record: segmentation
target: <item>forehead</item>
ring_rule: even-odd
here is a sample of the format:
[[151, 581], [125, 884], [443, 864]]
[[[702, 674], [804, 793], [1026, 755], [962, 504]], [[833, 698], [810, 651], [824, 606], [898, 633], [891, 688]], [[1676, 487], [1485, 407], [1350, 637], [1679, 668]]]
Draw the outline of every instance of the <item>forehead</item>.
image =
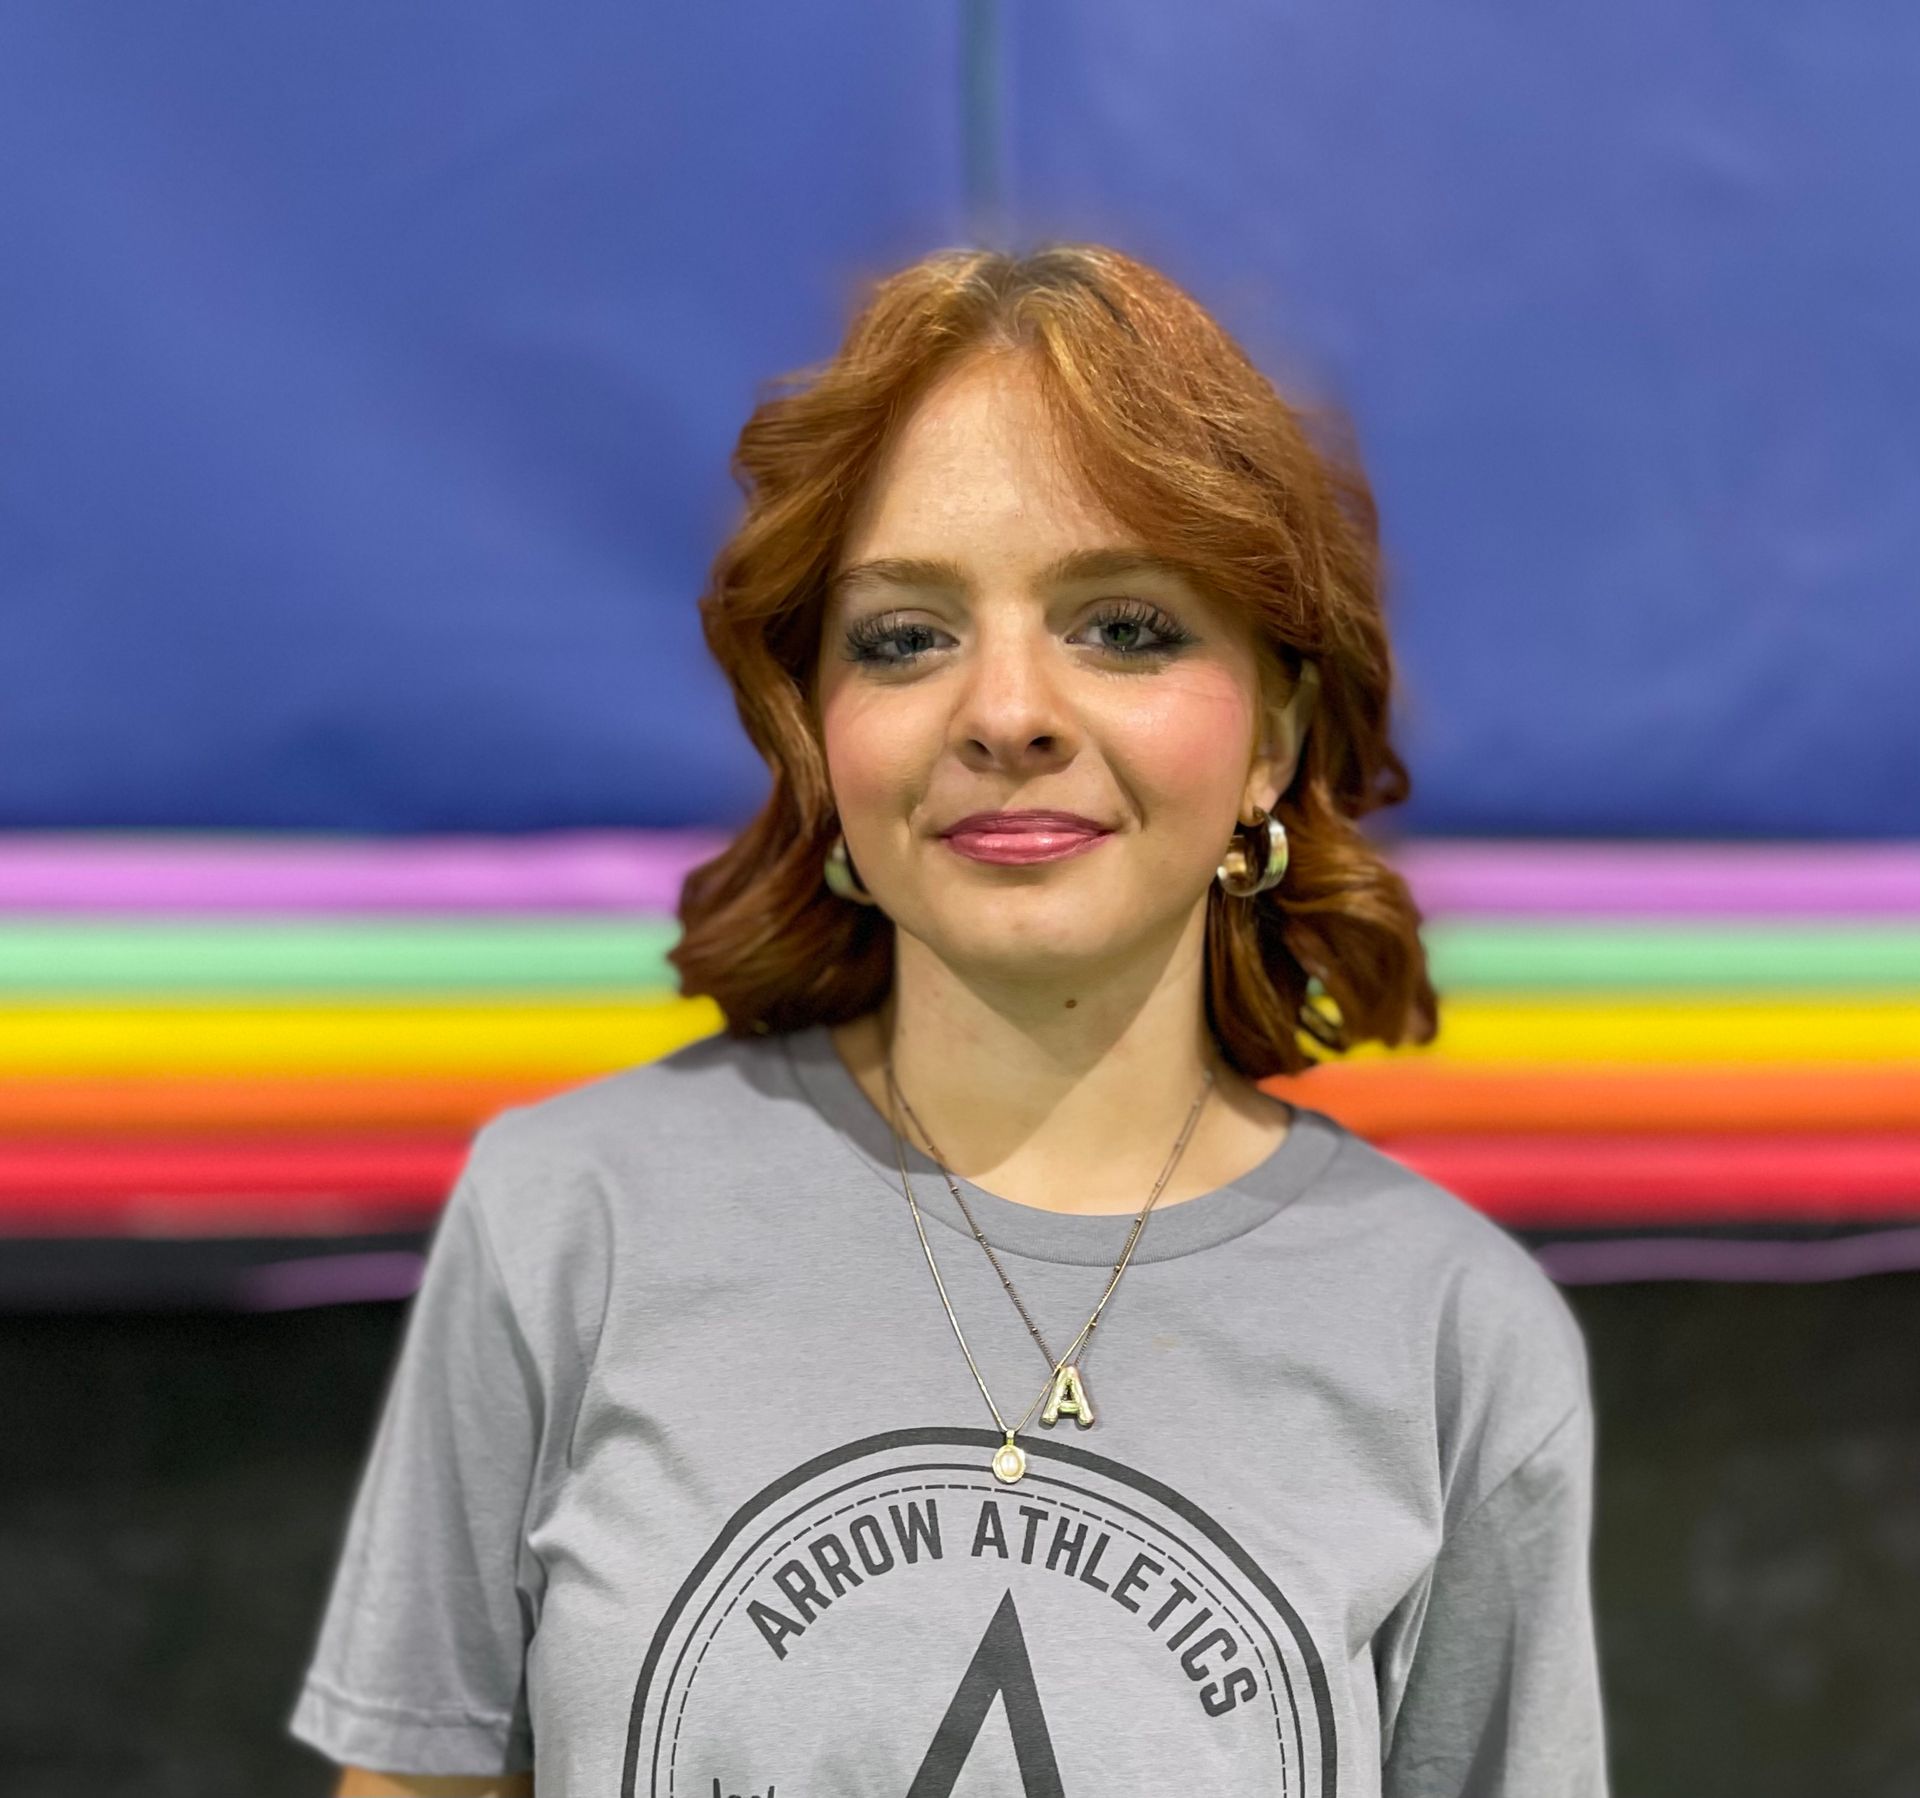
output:
[[1042, 589], [1116, 577], [1156, 577], [1196, 584], [1198, 571], [1133, 542], [1130, 528], [1103, 509], [1059, 444], [1034, 375], [1015, 357], [993, 357], [962, 367], [929, 391], [899, 428], [874, 470], [847, 523], [829, 585], [835, 599], [882, 587], [970, 591], [976, 578], [995, 576]]
[[[1120, 578], [1154, 578], [1176, 581], [1199, 589], [1201, 582], [1198, 571], [1179, 561], [1126, 543], [1070, 549], [1039, 566], [1031, 578], [1035, 589], [1048, 589]], [[842, 565], [829, 582], [832, 597], [849, 600], [868, 590], [905, 588], [970, 593], [975, 577], [963, 562], [944, 556], [904, 555], [873, 557]]]

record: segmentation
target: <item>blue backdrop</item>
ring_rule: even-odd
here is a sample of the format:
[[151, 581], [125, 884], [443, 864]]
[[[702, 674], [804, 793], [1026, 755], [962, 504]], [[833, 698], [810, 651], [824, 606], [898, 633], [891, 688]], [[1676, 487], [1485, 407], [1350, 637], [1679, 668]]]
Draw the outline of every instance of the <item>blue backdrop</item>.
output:
[[1920, 13], [1848, 0], [1622, 0], [1582, 15], [1507, 6], [1054, 0], [1028, 5], [739, 0], [712, 7], [199, 4], [117, 9], [60, 0], [0, 14], [0, 826], [435, 831], [736, 821], [766, 784], [701, 643], [693, 602], [738, 503], [726, 456], [763, 379], [832, 349], [860, 278], [947, 242], [1095, 237], [1159, 262], [1209, 304], [1278, 380], [1350, 407], [1383, 505], [1416, 801], [1399, 820], [1432, 834], [1920, 836], [1920, 431], [1920, 112]]

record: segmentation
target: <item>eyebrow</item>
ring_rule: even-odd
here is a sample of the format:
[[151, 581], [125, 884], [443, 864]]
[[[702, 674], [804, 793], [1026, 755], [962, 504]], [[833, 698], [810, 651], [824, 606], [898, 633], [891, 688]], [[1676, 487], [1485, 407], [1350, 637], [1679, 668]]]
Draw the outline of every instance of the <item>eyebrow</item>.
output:
[[[1071, 582], [1151, 574], [1198, 584], [1198, 571], [1181, 562], [1137, 548], [1119, 546], [1071, 551], [1041, 568], [1036, 584], [1044, 587]], [[856, 564], [836, 573], [828, 583], [828, 593], [836, 596], [867, 585], [906, 586], [966, 590], [970, 582], [960, 564], [943, 558], [883, 557]]]

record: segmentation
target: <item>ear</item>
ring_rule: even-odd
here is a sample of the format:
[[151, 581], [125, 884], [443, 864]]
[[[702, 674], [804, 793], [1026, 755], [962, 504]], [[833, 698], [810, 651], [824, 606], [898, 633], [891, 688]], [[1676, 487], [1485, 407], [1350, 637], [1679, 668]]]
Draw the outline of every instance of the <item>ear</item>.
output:
[[1287, 700], [1266, 710], [1266, 729], [1248, 775], [1241, 810], [1243, 818], [1257, 809], [1270, 813], [1297, 770], [1307, 730], [1319, 705], [1320, 673], [1317, 661], [1302, 657], [1299, 675]]

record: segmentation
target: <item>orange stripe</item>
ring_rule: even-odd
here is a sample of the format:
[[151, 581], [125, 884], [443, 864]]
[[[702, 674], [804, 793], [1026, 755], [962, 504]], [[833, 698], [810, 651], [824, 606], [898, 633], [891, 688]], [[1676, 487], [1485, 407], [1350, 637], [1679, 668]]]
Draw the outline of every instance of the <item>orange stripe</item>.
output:
[[419, 1129], [469, 1133], [505, 1107], [529, 1103], [581, 1082], [576, 1074], [520, 1076], [226, 1076], [208, 1075], [17, 1077], [0, 1080], [0, 1138], [33, 1134], [81, 1133], [104, 1138], [127, 1135], [361, 1132], [370, 1129]]
[[[1369, 1139], [1396, 1133], [1701, 1132], [1876, 1130], [1911, 1127], [1920, 1116], [1920, 1063], [1767, 1066], [1637, 1065], [1608, 1068], [1443, 1066], [1390, 1061], [1327, 1065], [1307, 1074], [1262, 1082], [1267, 1091], [1326, 1112]], [[386, 1128], [470, 1132], [508, 1106], [531, 1103], [580, 1083], [578, 1075], [529, 1072], [525, 1075], [103, 1076], [19, 1076], [0, 1080], [0, 1137], [67, 1133], [100, 1137], [293, 1131], [318, 1134]]]

